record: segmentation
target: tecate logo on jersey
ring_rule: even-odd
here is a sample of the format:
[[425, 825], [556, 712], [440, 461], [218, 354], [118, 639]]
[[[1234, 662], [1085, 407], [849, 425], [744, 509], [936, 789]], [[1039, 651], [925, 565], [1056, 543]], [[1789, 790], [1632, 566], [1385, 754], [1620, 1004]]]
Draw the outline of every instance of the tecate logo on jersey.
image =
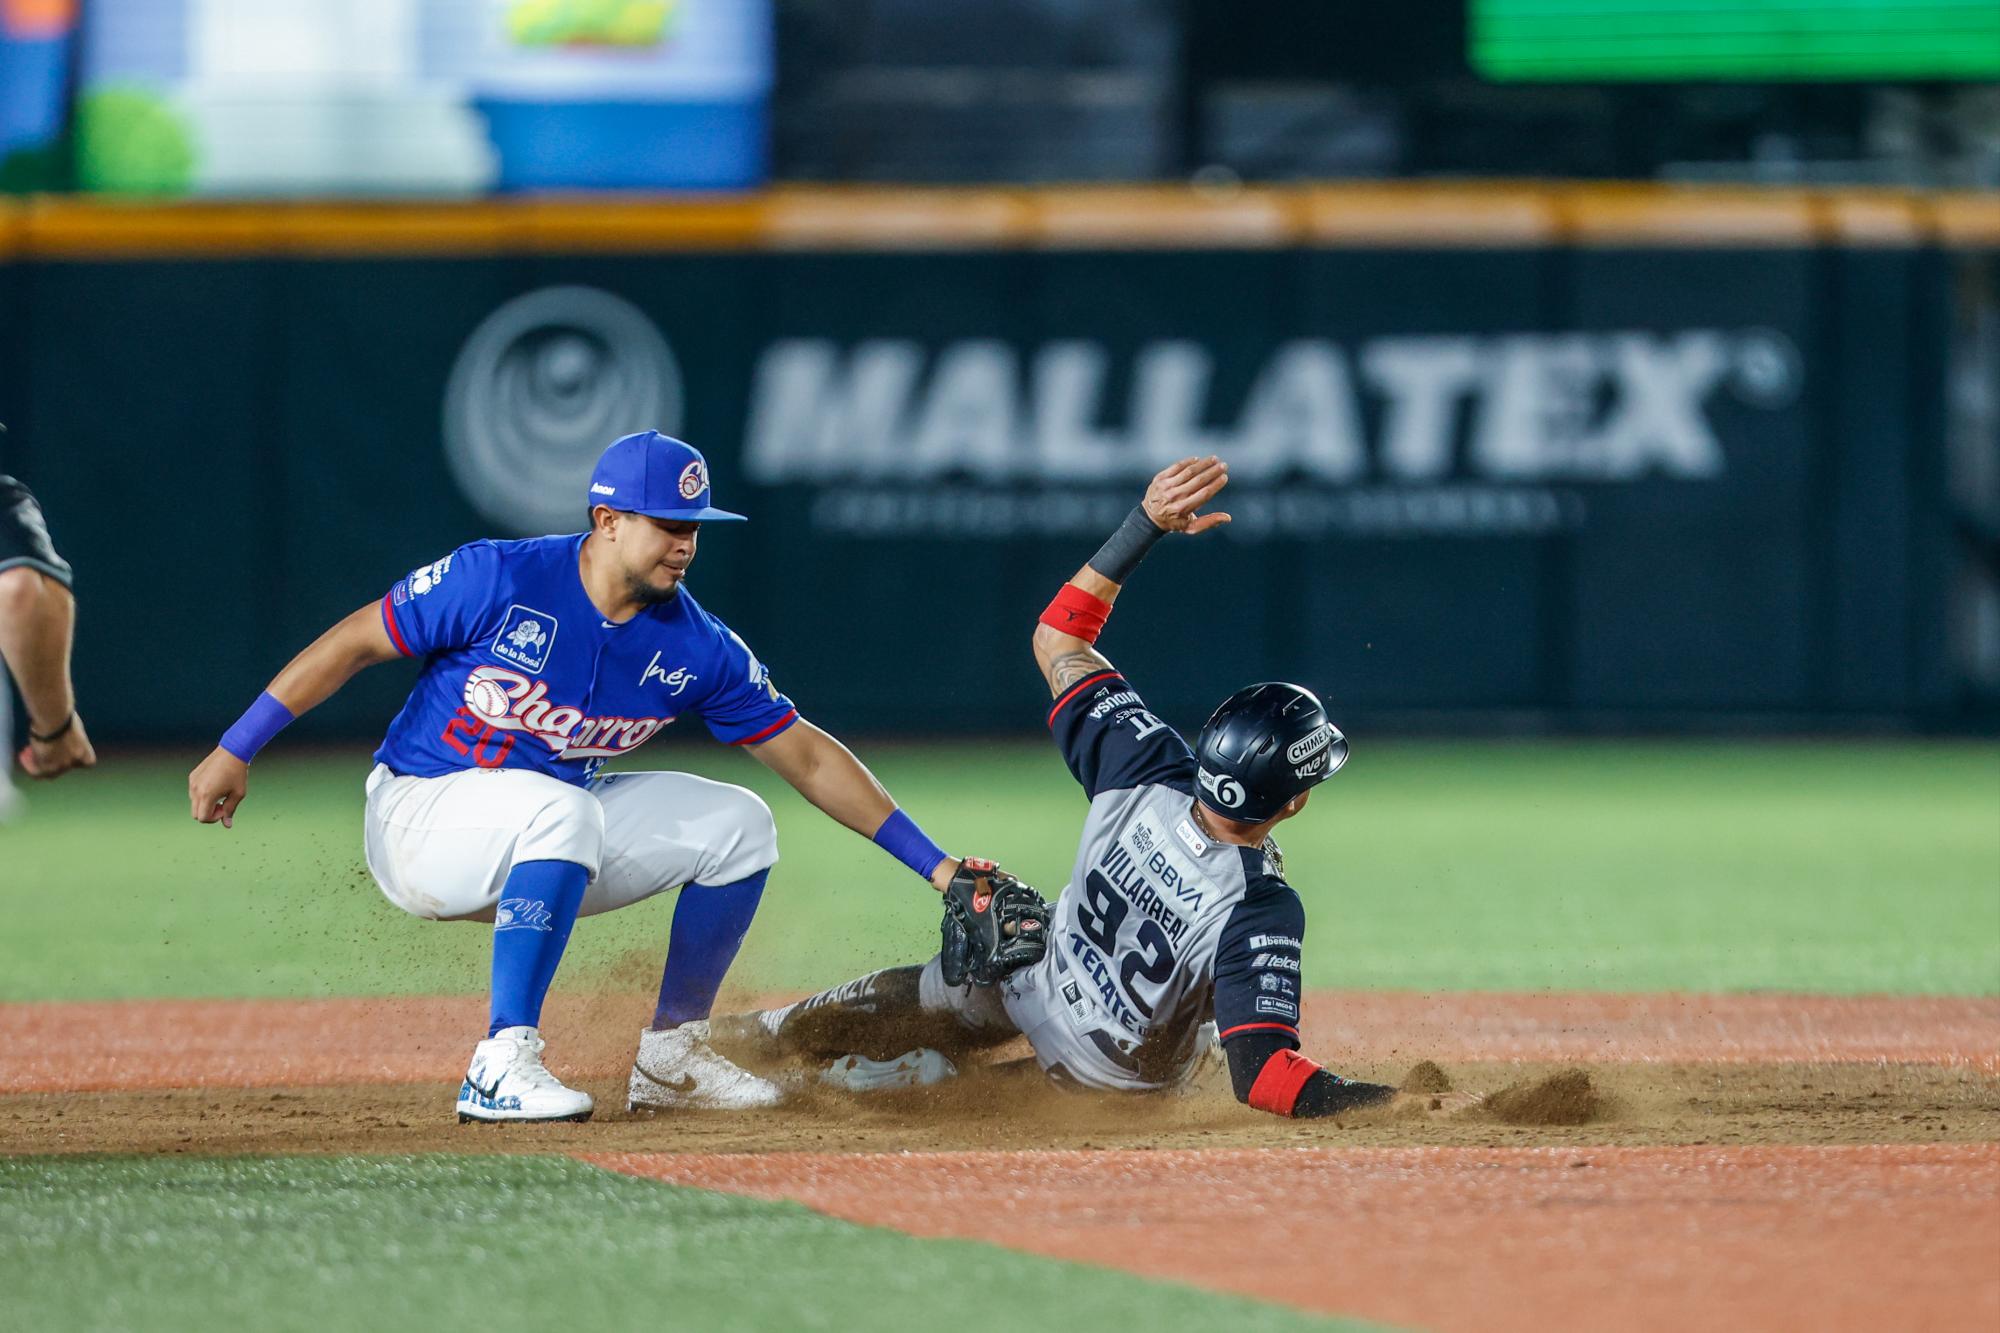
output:
[[482, 666], [468, 674], [463, 696], [467, 708], [498, 731], [524, 733], [538, 738], [564, 759], [609, 758], [637, 748], [674, 720], [672, 716], [651, 718], [587, 717], [576, 707], [550, 705], [547, 684], [506, 668]]

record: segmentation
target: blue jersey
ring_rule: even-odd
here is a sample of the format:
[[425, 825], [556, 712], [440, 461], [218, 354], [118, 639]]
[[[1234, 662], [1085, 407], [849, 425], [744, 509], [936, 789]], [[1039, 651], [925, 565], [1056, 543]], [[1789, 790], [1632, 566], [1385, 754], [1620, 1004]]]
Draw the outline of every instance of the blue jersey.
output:
[[423, 672], [374, 757], [399, 775], [434, 777], [474, 768], [526, 768], [582, 786], [608, 759], [635, 749], [682, 715], [699, 716], [717, 740], [737, 744], [762, 742], [786, 730], [798, 715], [743, 640], [703, 609], [683, 586], [673, 600], [643, 609], [624, 624], [607, 623], [584, 591], [579, 568], [582, 534], [517, 541], [474, 541], [397, 582], [379, 604], [385, 627], [399, 652], [425, 658]]

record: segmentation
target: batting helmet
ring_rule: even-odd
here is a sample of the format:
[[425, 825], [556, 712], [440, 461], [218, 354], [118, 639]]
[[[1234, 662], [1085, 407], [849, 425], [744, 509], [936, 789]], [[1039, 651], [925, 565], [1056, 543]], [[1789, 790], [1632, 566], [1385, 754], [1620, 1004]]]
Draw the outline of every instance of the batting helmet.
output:
[[1345, 735], [1331, 723], [1320, 700], [1308, 689], [1282, 682], [1263, 682], [1240, 690], [1222, 703], [1204, 725], [1196, 748], [1203, 803], [1228, 818], [1256, 824], [1272, 817], [1293, 797], [1319, 783], [1341, 767], [1349, 756]]

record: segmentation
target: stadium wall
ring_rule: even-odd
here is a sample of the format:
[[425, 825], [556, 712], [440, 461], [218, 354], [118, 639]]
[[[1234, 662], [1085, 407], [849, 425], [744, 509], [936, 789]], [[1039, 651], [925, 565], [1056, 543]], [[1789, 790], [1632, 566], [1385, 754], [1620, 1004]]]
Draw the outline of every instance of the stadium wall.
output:
[[[310, 636], [417, 564], [474, 537], [580, 529], [589, 459], [613, 435], [652, 425], [708, 451], [721, 502], [753, 515], [749, 529], [707, 533], [696, 591], [737, 626], [814, 715], [849, 731], [994, 732], [1035, 726], [1039, 686], [1025, 648], [1033, 616], [1168, 457], [1219, 451], [1234, 465], [1224, 538], [1164, 550], [1124, 601], [1106, 646], [1178, 723], [1249, 678], [1297, 678], [1371, 725], [1580, 729], [1954, 727], [1978, 722], [1955, 657], [1950, 596], [1963, 556], [1946, 479], [1946, 373], [1961, 260], [2000, 249], [2000, 201], [1982, 197], [1501, 187], [1369, 187], [1306, 190], [806, 191], [674, 203], [526, 201], [443, 207], [165, 207], [36, 200], [0, 213], [0, 459], [35, 486], [80, 577], [79, 686], [99, 738], [141, 742], [211, 734]], [[327, 738], [377, 734], [404, 682], [387, 670], [320, 710], [308, 729]]]

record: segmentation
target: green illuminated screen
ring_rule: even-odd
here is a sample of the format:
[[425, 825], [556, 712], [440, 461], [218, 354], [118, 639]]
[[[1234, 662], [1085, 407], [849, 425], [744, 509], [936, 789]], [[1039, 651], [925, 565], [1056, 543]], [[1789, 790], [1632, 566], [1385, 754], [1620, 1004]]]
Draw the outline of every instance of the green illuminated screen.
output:
[[1480, 73], [1492, 79], [1587, 81], [1618, 80], [1976, 80], [2000, 77], [2000, 0], [1470, 0], [1472, 63]]

